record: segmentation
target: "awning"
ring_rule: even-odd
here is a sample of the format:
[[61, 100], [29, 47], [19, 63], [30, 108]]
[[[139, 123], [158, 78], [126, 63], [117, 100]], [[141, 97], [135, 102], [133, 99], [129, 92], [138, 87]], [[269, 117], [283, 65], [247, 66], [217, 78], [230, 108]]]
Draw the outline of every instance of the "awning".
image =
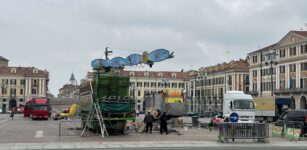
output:
[[290, 98], [276, 98], [276, 104], [289, 105], [290, 105], [292, 99]]

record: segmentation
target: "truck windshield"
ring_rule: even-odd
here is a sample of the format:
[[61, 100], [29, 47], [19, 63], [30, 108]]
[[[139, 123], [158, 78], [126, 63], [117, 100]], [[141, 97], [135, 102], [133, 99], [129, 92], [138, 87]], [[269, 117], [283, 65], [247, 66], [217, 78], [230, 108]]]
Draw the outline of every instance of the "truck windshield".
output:
[[48, 106], [42, 105], [44, 106], [39, 105], [35, 105], [34, 107], [33, 105], [33, 109], [34, 111], [39, 110], [46, 110], [47, 111], [48, 110]]
[[234, 100], [234, 109], [254, 109], [254, 105], [253, 101], [247, 100]]

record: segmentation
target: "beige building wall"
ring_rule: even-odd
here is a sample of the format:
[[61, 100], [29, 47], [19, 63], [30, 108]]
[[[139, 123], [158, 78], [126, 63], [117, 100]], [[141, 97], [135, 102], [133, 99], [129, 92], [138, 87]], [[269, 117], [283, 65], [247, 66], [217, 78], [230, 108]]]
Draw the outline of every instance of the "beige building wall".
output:
[[26, 100], [31, 97], [45, 97], [47, 96], [48, 76], [48, 72], [46, 71], [42, 71], [31, 67], [2, 67], [0, 71], [0, 108], [5, 109], [6, 109], [7, 112], [10, 108], [10, 103], [14, 103], [14, 99], [16, 102], [16, 106], [26, 105], [25, 104]]

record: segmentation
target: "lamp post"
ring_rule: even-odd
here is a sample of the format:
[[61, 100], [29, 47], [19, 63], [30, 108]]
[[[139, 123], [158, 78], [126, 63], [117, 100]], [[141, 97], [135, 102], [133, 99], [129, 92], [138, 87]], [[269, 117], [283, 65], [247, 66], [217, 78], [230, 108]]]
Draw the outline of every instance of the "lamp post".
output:
[[[265, 62], [266, 65], [270, 64], [270, 71], [271, 85], [271, 96], [273, 96], [273, 91], [274, 89], [273, 86], [274, 88], [273, 83], [273, 63], [276, 67], [277, 63], [276, 60], [273, 60], [277, 54], [271, 50], [269, 55], [272, 55], [270, 57], [270, 61], [269, 62]], [[276, 75], [276, 69], [275, 71], [275, 77]]]
[[203, 88], [203, 77], [201, 77], [200, 80], [200, 92], [199, 96], [200, 94], [199, 103], [200, 107], [199, 105], [200, 109], [200, 113], [202, 116], [203, 112], [202, 106], [204, 102], [202, 102], [203, 100], [203, 90], [202, 92]]
[[2, 113], [5, 113], [5, 110], [4, 105], [6, 107], [4, 104], [4, 93], [6, 89], [6, 85], [3, 81], [1, 86], [2, 88]]
[[165, 100], [164, 89], [165, 91], [169, 82], [168, 80], [162, 80], [162, 88], [164, 84], [163, 97], [163, 102], [161, 102], [161, 110], [164, 110], [165, 104]]

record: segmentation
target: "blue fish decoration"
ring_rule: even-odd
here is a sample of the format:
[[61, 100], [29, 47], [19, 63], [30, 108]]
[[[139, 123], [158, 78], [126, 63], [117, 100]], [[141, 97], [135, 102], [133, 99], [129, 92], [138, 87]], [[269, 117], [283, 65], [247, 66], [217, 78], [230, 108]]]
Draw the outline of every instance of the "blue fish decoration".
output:
[[133, 55], [129, 55], [126, 59], [128, 63], [127, 66], [132, 66], [137, 65], [142, 63], [142, 55], [138, 54], [131, 54]]
[[117, 68], [122, 67], [128, 64], [129, 63], [128, 60], [122, 57], [116, 57], [112, 59], [111, 60], [111, 67], [113, 68]]
[[105, 60], [103, 59], [96, 59], [92, 61], [91, 64], [92, 68], [95, 70], [101, 69], [103, 66], [104, 68], [103, 63]]
[[174, 52], [170, 53], [171, 52], [165, 49], [158, 49], [156, 50], [155, 50], [151, 52], [150, 52], [148, 56], [150, 61], [154, 62], [158, 62], [171, 58], [173, 58], [173, 53]]
[[126, 66], [132, 66], [137, 65], [142, 63], [146, 63], [147, 64], [151, 67], [154, 63], [155, 62], [160, 62], [167, 59], [173, 58], [173, 51], [171, 54], [169, 50], [163, 49], [158, 49], [149, 53], [148, 56], [148, 60], [147, 62], [143, 62], [143, 57], [146, 57], [147, 55], [133, 54], [125, 58], [121, 57], [116, 57], [110, 60], [98, 59], [93, 60], [91, 63], [92, 68], [95, 70], [99, 70], [103, 68], [118, 68]]

